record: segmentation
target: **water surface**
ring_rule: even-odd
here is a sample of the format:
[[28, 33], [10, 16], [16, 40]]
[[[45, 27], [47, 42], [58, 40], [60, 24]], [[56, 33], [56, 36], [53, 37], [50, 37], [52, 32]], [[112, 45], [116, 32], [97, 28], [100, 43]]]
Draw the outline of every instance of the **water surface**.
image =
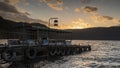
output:
[[41, 66], [43, 68], [120, 68], [120, 41], [106, 41], [102, 40], [104, 41], [92, 40], [75, 40], [71, 43], [76, 44], [82, 45], [86, 45], [88, 44], [92, 46], [92, 51], [84, 53], [78, 55], [64, 56], [63, 59], [55, 61], [56, 62], [46, 62], [45, 65]]
[[[85, 45], [89, 45], [87, 44], [91, 45], [92, 51], [87, 52], [76, 55], [64, 56], [59, 59], [60, 60], [51, 61], [45, 60], [35, 63], [33, 64], [35, 65], [30, 64], [28, 65], [32, 65], [32, 68], [34, 67], [35, 68], [120, 68], [120, 41], [106, 41], [102, 40], [104, 41], [94, 40], [76, 40], [72, 41], [72, 44]], [[20, 65], [20, 63], [18, 67], [20, 68], [24, 68], [23, 64]]]

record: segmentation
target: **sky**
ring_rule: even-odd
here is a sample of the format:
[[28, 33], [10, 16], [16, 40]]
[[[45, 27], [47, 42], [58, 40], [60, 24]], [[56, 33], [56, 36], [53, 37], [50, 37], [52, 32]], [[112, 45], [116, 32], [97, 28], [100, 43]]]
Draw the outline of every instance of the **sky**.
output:
[[48, 25], [48, 22], [50, 18], [52, 18], [57, 17], [59, 21], [59, 25], [58, 27], [54, 27], [53, 24], [53, 22], [51, 22], [51, 26], [52, 28], [67, 29], [79, 29], [95, 27], [107, 27], [116, 26], [120, 26], [120, 7], [119, 9], [120, 4], [120, 0], [0, 0], [0, 16], [4, 17], [4, 18], [19, 22], [39, 23], [40, 23]]

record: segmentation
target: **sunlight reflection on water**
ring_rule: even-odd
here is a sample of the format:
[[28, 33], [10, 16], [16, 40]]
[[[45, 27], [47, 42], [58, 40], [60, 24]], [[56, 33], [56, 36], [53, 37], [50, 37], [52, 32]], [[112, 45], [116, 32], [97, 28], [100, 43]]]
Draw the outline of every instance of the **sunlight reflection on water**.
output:
[[[62, 59], [57, 60], [53, 62], [47, 60], [38, 62], [34, 64], [34, 68], [120, 68], [120, 41], [106, 41], [90, 40], [75, 40], [71, 43], [73, 44], [88, 45], [88, 44], [91, 45], [92, 51], [88, 52], [82, 53], [78, 55], [63, 56]], [[22, 68], [24, 67], [20, 67], [18, 68]]]
[[[58, 60], [52, 63], [49, 63], [44, 66], [41, 67], [44, 68], [120, 68], [120, 41], [104, 41], [88, 40], [75, 40], [71, 43], [76, 44], [85, 45], [89, 45], [88, 44], [92, 46], [92, 51], [84, 53], [78, 55], [66, 56], [61, 60]], [[64, 60], [68, 60], [66, 62], [60, 63], [60, 62]]]

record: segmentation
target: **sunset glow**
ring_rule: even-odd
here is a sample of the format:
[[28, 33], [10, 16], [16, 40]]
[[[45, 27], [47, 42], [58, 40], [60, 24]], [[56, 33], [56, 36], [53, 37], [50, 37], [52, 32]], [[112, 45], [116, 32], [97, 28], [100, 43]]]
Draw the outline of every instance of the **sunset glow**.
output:
[[[0, 16], [1, 16], [8, 19], [16, 21], [24, 22], [35, 23], [33, 22], [41, 23], [47, 25], [48, 25], [48, 22], [49, 18], [54, 17], [60, 18], [59, 19], [59, 26], [56, 28], [65, 29], [80, 29], [92, 27], [107, 27], [120, 25], [120, 10], [118, 6], [120, 6], [120, 1], [118, 0], [84, 0], [75, 0], [77, 1], [72, 0], [68, 1], [70, 0], [1, 0], [0, 3]], [[4, 9], [5, 7], [7, 9]], [[4, 8], [2, 8], [3, 6]]]
[[78, 27], [73, 27], [73, 29], [84, 29], [84, 27], [82, 27], [76, 26]]

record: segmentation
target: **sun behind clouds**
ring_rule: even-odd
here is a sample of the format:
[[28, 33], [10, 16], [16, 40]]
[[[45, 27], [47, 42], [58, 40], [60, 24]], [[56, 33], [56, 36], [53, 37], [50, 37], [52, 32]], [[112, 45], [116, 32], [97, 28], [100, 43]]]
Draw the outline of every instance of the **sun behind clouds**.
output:
[[59, 23], [59, 26], [57, 27], [52, 26], [54, 27], [52, 28], [63, 29], [83, 29], [87, 28], [92, 27], [88, 22], [83, 19], [79, 18], [80, 19], [75, 20], [70, 23]]
[[77, 26], [76, 27], [72, 27], [72, 29], [84, 29], [86, 27]]

